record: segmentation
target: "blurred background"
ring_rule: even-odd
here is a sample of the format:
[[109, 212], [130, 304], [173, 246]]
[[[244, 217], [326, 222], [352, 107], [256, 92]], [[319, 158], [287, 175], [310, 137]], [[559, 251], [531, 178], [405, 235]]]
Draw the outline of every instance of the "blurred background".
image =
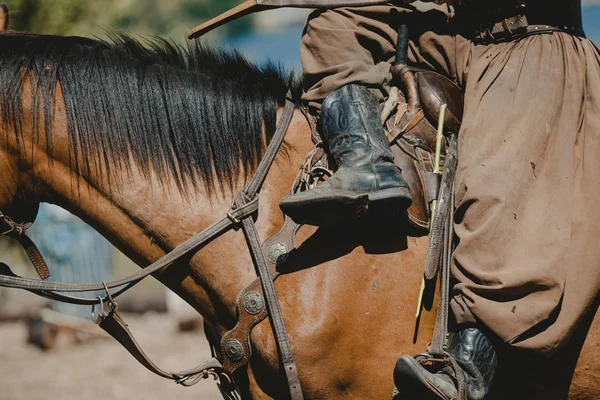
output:
[[[147, 400], [170, 398], [203, 400], [220, 398], [215, 384], [204, 382], [190, 389], [183, 388], [153, 375], [138, 364], [116, 343], [102, 335], [100, 329], [89, 323], [90, 309], [51, 304], [24, 291], [0, 289], [0, 334], [3, 340], [0, 350], [0, 400], [51, 398], [70, 400], [89, 400], [109, 396], [114, 400], [143, 398]], [[156, 35], [180, 42], [186, 41], [186, 32], [198, 24], [238, 4], [241, 0], [6, 0], [11, 13], [11, 29], [39, 33], [104, 37], [108, 28], [142, 35]], [[192, 367], [209, 356], [209, 349], [203, 335], [201, 321], [194, 311], [182, 304], [159, 283], [150, 278], [119, 300], [120, 310], [128, 312], [127, 318], [143, 347], [160, 367], [177, 370]], [[54, 279], [68, 281], [98, 281], [135, 272], [138, 268], [77, 218], [57, 208], [44, 206], [31, 234], [49, 260]], [[214, 31], [206, 39], [220, 45], [238, 49], [254, 60], [272, 59], [281, 62], [286, 68], [300, 70], [299, 43], [307, 11], [290, 9], [266, 12], [243, 18]], [[20, 275], [33, 276], [31, 267], [25, 256], [10, 239], [0, 238], [1, 261], [8, 263]], [[584, 25], [589, 38], [600, 44], [600, 0], [584, 0]], [[94, 268], [82, 269], [80, 265], [89, 265]]]
[[[195, 26], [239, 4], [243, 0], [105, 0], [97, 1], [75, 0], [3, 0], [9, 5], [11, 12], [11, 29], [29, 31], [37, 33], [104, 37], [107, 28], [139, 34], [166, 37], [178, 42], [186, 41], [186, 33]], [[271, 58], [280, 60], [285, 66], [292, 68], [300, 68], [298, 44], [306, 16], [308, 12], [304, 10], [283, 9], [261, 13], [234, 21], [207, 35], [207, 39], [225, 45], [240, 48], [247, 54], [255, 58]]]
[[[103, 36], [106, 28], [122, 30], [142, 34], [151, 34], [170, 38], [176, 41], [185, 41], [187, 31], [198, 24], [239, 4], [242, 0], [107, 0], [96, 1], [76, 0], [8, 0], [13, 16], [11, 23], [12, 29], [64, 35]], [[251, 57], [260, 59], [269, 58], [280, 60], [285, 66], [300, 69], [298, 46], [307, 12], [303, 10], [289, 9], [264, 12], [229, 23], [210, 34], [207, 38], [222, 44], [239, 48]], [[584, 25], [588, 37], [600, 44], [600, 0], [582, 0], [584, 8]]]

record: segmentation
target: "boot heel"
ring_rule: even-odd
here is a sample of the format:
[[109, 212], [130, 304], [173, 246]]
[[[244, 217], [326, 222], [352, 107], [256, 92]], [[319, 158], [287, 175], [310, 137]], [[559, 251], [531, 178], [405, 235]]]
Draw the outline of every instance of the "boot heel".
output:
[[394, 187], [396, 188], [385, 189], [373, 192], [368, 194], [369, 200], [369, 207], [372, 211], [373, 207], [377, 208], [384, 207], [390, 207], [390, 210], [399, 209], [403, 211], [410, 207], [412, 200], [409, 189], [405, 187]]
[[369, 194], [368, 215], [369, 219], [378, 223], [383, 223], [399, 225], [404, 225], [408, 217], [407, 210], [412, 203], [412, 199], [409, 190], [403, 187], [397, 187], [374, 192]]

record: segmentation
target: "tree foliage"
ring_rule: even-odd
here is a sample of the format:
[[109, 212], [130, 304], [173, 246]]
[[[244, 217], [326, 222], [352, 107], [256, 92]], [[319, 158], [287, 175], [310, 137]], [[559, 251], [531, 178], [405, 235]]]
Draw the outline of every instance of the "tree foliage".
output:
[[[242, 0], [5, 0], [8, 4], [11, 15], [11, 29], [39, 33], [47, 33], [65, 35], [103, 36], [104, 31], [108, 28], [128, 31], [143, 34], [154, 34], [171, 37], [177, 40], [183, 40], [187, 31], [196, 25], [238, 4]], [[240, 33], [250, 28], [251, 20], [245, 18], [228, 25], [217, 32], [221, 35], [231, 35]]]

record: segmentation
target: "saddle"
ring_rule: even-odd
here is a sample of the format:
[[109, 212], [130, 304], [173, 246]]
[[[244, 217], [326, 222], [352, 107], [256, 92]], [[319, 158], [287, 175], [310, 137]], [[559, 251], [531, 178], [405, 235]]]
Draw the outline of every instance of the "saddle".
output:
[[[417, 236], [429, 233], [432, 201], [436, 199], [439, 189], [441, 174], [434, 171], [436, 144], [440, 110], [444, 103], [447, 107], [443, 123], [445, 138], [458, 133], [462, 122], [464, 95], [462, 89], [454, 82], [439, 73], [405, 65], [400, 65], [392, 67], [393, 82], [398, 88], [393, 90], [383, 112], [384, 123], [397, 165], [402, 169], [403, 175], [410, 187], [413, 202], [408, 211], [409, 221]], [[443, 165], [446, 145], [442, 143], [441, 165]]]

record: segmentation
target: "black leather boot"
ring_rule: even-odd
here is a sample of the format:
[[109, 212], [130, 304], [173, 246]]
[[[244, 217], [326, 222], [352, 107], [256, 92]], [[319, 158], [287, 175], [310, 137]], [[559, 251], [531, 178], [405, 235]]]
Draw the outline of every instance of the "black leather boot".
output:
[[[497, 366], [497, 355], [491, 342], [482, 332], [474, 328], [461, 330], [455, 337], [454, 343], [451, 343], [449, 352], [456, 360], [462, 371], [465, 383], [467, 400], [484, 400], [489, 391]], [[415, 358], [405, 355], [398, 360], [394, 372], [394, 380], [402, 400], [453, 400], [458, 399], [458, 393], [455, 376], [451, 368], [447, 367], [435, 372], [426, 370]]]
[[412, 202], [408, 185], [402, 176], [400, 168], [393, 163], [393, 155], [380, 120], [380, 109], [377, 101], [367, 88], [359, 85], [347, 85], [334, 92], [326, 98], [322, 106], [321, 117], [321, 135], [338, 168], [334, 175], [325, 182], [310, 190], [287, 196], [280, 203], [281, 210], [296, 222], [301, 224], [320, 225], [334, 224], [355, 219], [369, 211], [378, 213], [387, 210], [406, 210]]

